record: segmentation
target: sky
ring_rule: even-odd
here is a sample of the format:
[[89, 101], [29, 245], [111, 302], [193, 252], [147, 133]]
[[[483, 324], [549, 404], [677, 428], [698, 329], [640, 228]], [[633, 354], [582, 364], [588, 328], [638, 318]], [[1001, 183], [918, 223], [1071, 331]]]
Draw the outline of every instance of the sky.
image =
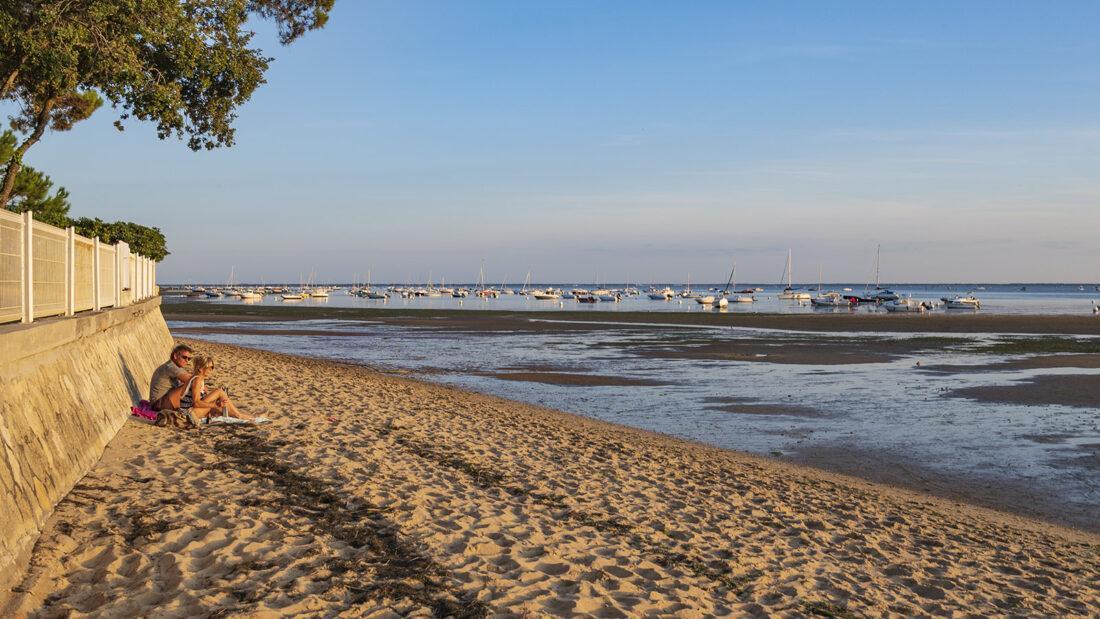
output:
[[721, 282], [736, 259], [739, 282], [778, 283], [791, 247], [795, 282], [868, 282], [879, 243], [885, 282], [1097, 282], [1100, 271], [1100, 2], [802, 2], [498, 1], [338, 0], [328, 26], [285, 48], [277, 44], [268, 25], [256, 24], [258, 44], [275, 59], [264, 84], [240, 111], [234, 148], [194, 153], [178, 140], [157, 140], [153, 126], [132, 122], [119, 134], [108, 107], [67, 133], [49, 133], [25, 158], [72, 193], [73, 215], [123, 219], [161, 228], [173, 253], [157, 268], [160, 282], [225, 282], [232, 267], [236, 281], [296, 282], [313, 272], [318, 282], [364, 280], [369, 269], [374, 282], [473, 281], [483, 261], [489, 280], [556, 282]]

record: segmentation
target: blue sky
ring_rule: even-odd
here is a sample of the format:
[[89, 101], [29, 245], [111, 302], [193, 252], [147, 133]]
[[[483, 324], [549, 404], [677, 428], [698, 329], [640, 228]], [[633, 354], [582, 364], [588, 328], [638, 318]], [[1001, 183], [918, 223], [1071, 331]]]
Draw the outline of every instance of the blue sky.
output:
[[483, 258], [491, 278], [520, 280], [529, 268], [537, 281], [635, 281], [723, 281], [731, 258], [738, 259], [740, 281], [777, 281], [789, 246], [794, 248], [796, 280], [816, 281], [819, 265], [827, 281], [866, 281], [872, 269], [875, 244], [882, 243], [884, 279], [892, 281], [1100, 281], [1100, 39], [1100, 3], [893, 2], [374, 2], [339, 0], [328, 27], [282, 49], [264, 28], [258, 41], [275, 59], [266, 84], [240, 112], [237, 147], [193, 154], [179, 141], [157, 141], [152, 127], [134, 123], [120, 135], [108, 108], [67, 134], [48, 134], [27, 159], [73, 192], [74, 214], [159, 225], [174, 252], [158, 269], [161, 281], [223, 281], [233, 265], [240, 280], [292, 281], [313, 269], [321, 280], [347, 280], [371, 267], [375, 280], [473, 279]]

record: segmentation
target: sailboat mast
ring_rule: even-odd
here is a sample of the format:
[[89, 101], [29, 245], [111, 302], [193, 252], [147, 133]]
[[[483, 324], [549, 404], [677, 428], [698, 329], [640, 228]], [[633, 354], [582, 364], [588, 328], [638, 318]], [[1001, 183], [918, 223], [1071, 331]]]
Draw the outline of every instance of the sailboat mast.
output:
[[723, 295], [727, 293], [733, 281], [735, 276], [736, 266], [736, 262], [734, 259], [732, 266], [731, 273], [727, 281], [727, 283], [723, 291]]
[[875, 287], [876, 289], [880, 288], [880, 266], [881, 244], [877, 244], [876, 257], [875, 282]]
[[792, 274], [793, 264], [793, 252], [790, 247], [788, 251], [787, 272], [787, 287], [790, 288], [793, 286]]

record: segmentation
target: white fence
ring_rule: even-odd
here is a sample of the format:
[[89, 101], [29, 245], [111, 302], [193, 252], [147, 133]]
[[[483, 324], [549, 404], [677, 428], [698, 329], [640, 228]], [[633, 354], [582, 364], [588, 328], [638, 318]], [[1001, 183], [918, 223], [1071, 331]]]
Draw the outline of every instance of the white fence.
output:
[[0, 208], [0, 323], [20, 321], [28, 324], [38, 318], [60, 315], [70, 316], [78, 312], [127, 305], [156, 295], [155, 275], [156, 263], [151, 259], [131, 253], [127, 244], [122, 242], [111, 245], [101, 243], [98, 238], [88, 239], [76, 234], [74, 228], [61, 229], [33, 220], [31, 212], [16, 214]]

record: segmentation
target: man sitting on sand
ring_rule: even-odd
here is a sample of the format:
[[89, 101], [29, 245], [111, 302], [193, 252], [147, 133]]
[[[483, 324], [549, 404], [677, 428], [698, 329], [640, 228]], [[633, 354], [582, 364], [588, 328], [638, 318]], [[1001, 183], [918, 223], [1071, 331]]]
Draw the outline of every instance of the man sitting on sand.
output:
[[169, 360], [156, 369], [151, 377], [149, 400], [154, 411], [173, 410], [180, 408], [180, 400], [184, 392], [186, 384], [191, 380], [192, 375], [186, 368], [193, 356], [192, 348], [184, 344], [179, 344], [172, 349]]

